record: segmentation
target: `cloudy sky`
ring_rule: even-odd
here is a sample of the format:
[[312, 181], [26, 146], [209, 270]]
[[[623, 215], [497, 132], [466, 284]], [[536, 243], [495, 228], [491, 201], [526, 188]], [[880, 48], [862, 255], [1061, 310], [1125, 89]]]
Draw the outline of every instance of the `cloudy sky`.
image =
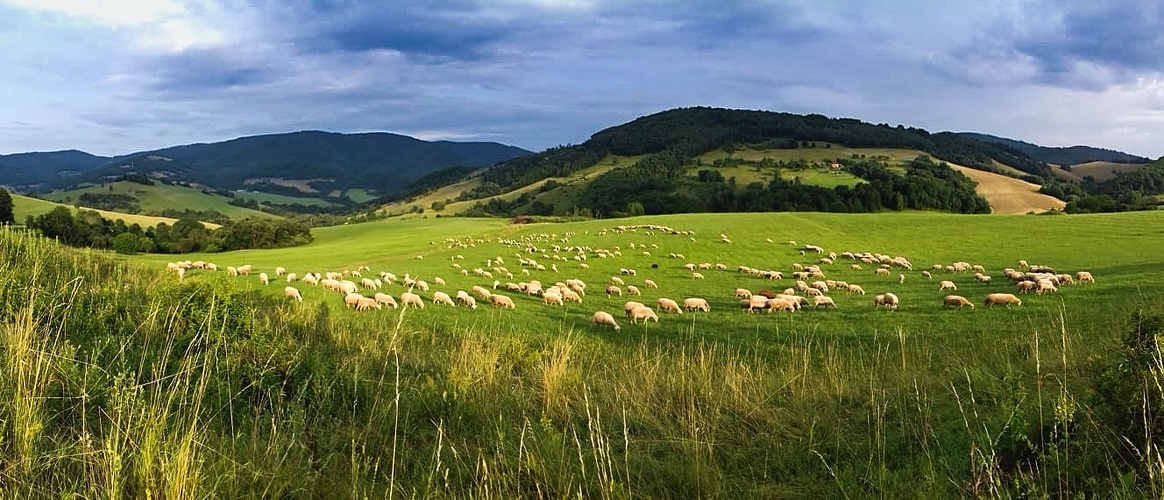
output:
[[346, 132], [389, 131], [430, 139], [497, 141], [536, 150], [586, 140], [594, 131], [668, 108], [701, 105], [821, 114], [939, 130], [986, 132], [1053, 146], [1089, 144], [1156, 158], [1164, 154], [1164, 8], [1155, 0], [1056, 1], [808, 0], [392, 0], [0, 0], [0, 153], [76, 149], [107, 155], [256, 134], [312, 129]]

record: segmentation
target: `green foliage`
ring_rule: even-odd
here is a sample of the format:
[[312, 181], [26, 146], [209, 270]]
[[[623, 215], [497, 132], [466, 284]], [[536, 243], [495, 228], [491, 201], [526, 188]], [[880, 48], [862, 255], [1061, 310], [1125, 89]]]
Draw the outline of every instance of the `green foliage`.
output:
[[10, 193], [6, 190], [0, 187], [0, 225], [9, 225], [15, 223], [14, 203]]
[[129, 255], [135, 254], [142, 250], [141, 245], [142, 238], [130, 232], [126, 232], [117, 235], [113, 238], [111, 248], [117, 253]]

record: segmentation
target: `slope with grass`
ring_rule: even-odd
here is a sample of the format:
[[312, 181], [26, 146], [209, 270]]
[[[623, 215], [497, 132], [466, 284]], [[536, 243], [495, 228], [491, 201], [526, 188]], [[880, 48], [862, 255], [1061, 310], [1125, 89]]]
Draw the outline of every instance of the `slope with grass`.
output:
[[[23, 223], [28, 216], [38, 216], [49, 212], [59, 206], [64, 206], [75, 212], [76, 207], [16, 194], [12, 194], [14, 205], [15, 220], [19, 223]], [[127, 225], [138, 224], [143, 227], [153, 227], [160, 223], [172, 224], [178, 220], [173, 218], [132, 214], [81, 207], [87, 210], [93, 210], [100, 214], [103, 218], [114, 221], [119, 220], [125, 221]], [[207, 227], [216, 228], [220, 226], [219, 224], [204, 222]]]
[[1070, 166], [1070, 170], [1066, 170], [1059, 168], [1052, 169], [1057, 177], [1077, 184], [1082, 182], [1084, 177], [1092, 177], [1095, 181], [1100, 182], [1109, 180], [1122, 173], [1134, 172], [1148, 164], [1144, 163], [1118, 163], [1103, 161], [1094, 161]]
[[82, 194], [89, 193], [100, 195], [122, 195], [131, 198], [144, 214], [161, 214], [167, 210], [216, 211], [232, 219], [248, 217], [278, 218], [278, 216], [261, 211], [229, 204], [230, 199], [225, 196], [204, 192], [199, 189], [185, 186], [159, 183], [148, 185], [126, 181], [117, 181], [112, 183], [96, 185], [62, 191], [56, 191], [43, 195], [44, 199], [68, 204], [77, 203]]
[[1033, 212], [1037, 213], [1055, 210], [1061, 210], [1065, 208], [1066, 202], [1039, 192], [1040, 186], [1026, 181], [998, 174], [960, 166], [951, 166], [978, 183], [977, 192], [989, 201], [993, 213], [1006, 214], [1023, 214]]

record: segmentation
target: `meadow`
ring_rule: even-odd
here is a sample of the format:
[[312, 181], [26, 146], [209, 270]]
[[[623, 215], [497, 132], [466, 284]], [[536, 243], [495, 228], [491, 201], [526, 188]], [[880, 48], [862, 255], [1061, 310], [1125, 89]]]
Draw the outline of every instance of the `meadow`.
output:
[[[1127, 373], [1164, 375], [1160, 353], [1128, 340], [1162, 333], [1164, 215], [1142, 212], [1078, 216], [966, 216], [932, 213], [860, 214], [777, 213], [680, 215], [517, 226], [495, 219], [417, 218], [318, 228], [309, 246], [182, 257], [227, 266], [254, 265], [251, 277], [192, 270], [181, 283], [163, 268], [173, 256], [122, 257], [66, 249], [10, 229], [0, 235], [3, 323], [0, 391], [14, 396], [0, 402], [0, 494], [7, 496], [344, 497], [743, 497], [1160, 496], [1164, 483], [1151, 420], [1134, 416], [1152, 413], [1164, 392]], [[453, 266], [489, 270], [499, 282], [579, 278], [590, 284], [581, 305], [552, 306], [511, 291], [516, 309], [448, 307], [357, 312], [344, 308], [341, 295], [299, 283], [304, 302], [285, 300], [282, 281], [263, 287], [255, 275], [282, 266], [295, 273], [368, 269], [443, 281], [449, 293], [494, 281]], [[838, 253], [864, 251], [906, 256], [915, 267], [882, 277], [845, 259], [823, 267], [828, 278], [861, 284], [870, 295], [831, 293], [839, 308], [774, 314], [740, 312], [734, 288], [783, 290], [795, 280], [766, 280], [738, 273], [739, 265], [792, 272], [794, 264], [817, 264], [821, 254], [800, 252], [807, 242]], [[1061, 287], [1057, 294], [1023, 295], [1022, 306], [985, 308], [981, 298], [989, 292], [1014, 290], [1000, 274], [1022, 259], [1064, 272], [1092, 271], [1098, 283]], [[663, 314], [658, 323], [631, 325], [621, 314], [623, 300], [599, 292], [613, 275], [640, 286], [650, 277], [660, 288], [644, 288], [640, 299], [706, 297], [711, 313]], [[956, 261], [982, 264], [996, 282], [984, 286], [964, 274], [920, 271]], [[978, 308], [944, 309], [939, 279], [953, 279]], [[889, 291], [902, 298], [898, 311], [874, 310], [871, 295]], [[595, 309], [615, 313], [622, 330], [589, 324]], [[695, 280], [684, 263], [724, 263]], [[589, 247], [583, 269], [566, 247]], [[687, 234], [616, 226], [664, 225]], [[486, 263], [501, 257], [513, 279]], [[546, 271], [519, 265], [520, 258], [537, 260]], [[597, 247], [622, 254], [599, 259]], [[383, 290], [399, 297], [400, 284]]]
[[205, 211], [214, 210], [234, 219], [248, 217], [275, 218], [279, 216], [260, 211], [228, 204], [230, 199], [224, 196], [206, 193], [198, 189], [183, 186], [162, 184], [146, 185], [128, 181], [119, 181], [110, 183], [54, 192], [44, 195], [44, 199], [72, 205], [83, 193], [108, 194], [118, 194], [133, 197], [143, 213], [160, 213], [166, 209], [179, 208], [196, 211]]

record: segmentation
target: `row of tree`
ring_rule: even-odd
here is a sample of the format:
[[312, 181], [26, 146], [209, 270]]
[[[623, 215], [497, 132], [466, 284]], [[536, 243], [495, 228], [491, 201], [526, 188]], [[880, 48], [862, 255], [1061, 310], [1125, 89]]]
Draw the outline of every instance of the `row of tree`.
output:
[[68, 208], [61, 206], [41, 215], [27, 217], [26, 226], [70, 246], [108, 249], [127, 254], [142, 252], [171, 253], [207, 252], [288, 247], [309, 243], [313, 238], [307, 224], [289, 219], [244, 219], [226, 222], [214, 230], [195, 219], [179, 219], [171, 225], [164, 223], [144, 229], [138, 224], [127, 225], [124, 221], [105, 219], [96, 211], [80, 210], [75, 214]]

